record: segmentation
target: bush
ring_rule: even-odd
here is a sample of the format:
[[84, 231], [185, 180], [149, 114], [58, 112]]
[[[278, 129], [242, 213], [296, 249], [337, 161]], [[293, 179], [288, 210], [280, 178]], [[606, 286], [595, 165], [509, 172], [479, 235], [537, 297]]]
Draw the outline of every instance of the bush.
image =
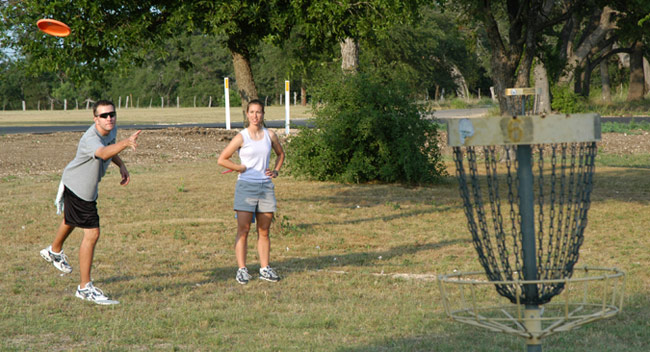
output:
[[576, 113], [585, 112], [587, 109], [586, 98], [576, 93], [568, 87], [564, 86], [557, 86], [552, 88], [552, 97], [551, 106], [553, 110], [563, 113]]
[[432, 183], [438, 180], [445, 172], [440, 160], [440, 153], [437, 143], [439, 125], [420, 118], [420, 110], [406, 87], [394, 82], [388, 84], [376, 76], [359, 73], [351, 76], [338, 76], [314, 91], [314, 102], [324, 102], [313, 106], [316, 128], [302, 130], [288, 142], [288, 166], [292, 174], [318, 180], [325, 180], [350, 183], [361, 183], [370, 181], [397, 182], [412, 184]]

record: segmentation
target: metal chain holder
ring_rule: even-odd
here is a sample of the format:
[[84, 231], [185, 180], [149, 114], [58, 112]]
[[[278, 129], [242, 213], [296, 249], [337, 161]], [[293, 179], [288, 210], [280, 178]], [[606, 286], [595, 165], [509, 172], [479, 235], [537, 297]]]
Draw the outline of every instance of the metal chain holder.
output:
[[[597, 142], [600, 138], [600, 117], [595, 114], [544, 115], [474, 118], [448, 122], [448, 142], [452, 148], [460, 194], [473, 244], [484, 272], [471, 272], [440, 275], [438, 280], [447, 314], [457, 321], [524, 337], [529, 352], [541, 351], [541, 338], [559, 331], [566, 331], [595, 320], [613, 316], [622, 310], [625, 273], [615, 268], [576, 268], [587, 225], [594, 177]], [[503, 306], [497, 297], [492, 297], [495, 292], [515, 305]]]
[[[483, 146], [482, 151], [485, 169], [480, 176], [476, 148], [468, 146], [465, 154], [460, 146], [453, 148], [456, 173], [470, 233], [481, 264], [491, 281], [502, 281], [525, 280], [523, 276], [522, 230], [519, 215], [518, 193], [516, 185], [519, 181], [510, 158], [511, 150], [516, 151], [517, 146]], [[534, 147], [538, 165], [536, 179], [537, 198], [536, 215], [537, 219], [536, 240], [537, 278], [543, 280], [570, 278], [579, 256], [579, 250], [583, 240], [593, 183], [594, 162], [597, 149], [595, 142], [586, 142], [575, 145], [538, 145]], [[497, 291], [513, 303], [518, 302], [525, 304], [545, 304], [562, 291], [563, 283], [537, 284], [538, 294], [534, 296], [527, 296], [522, 288], [504, 284], [496, 285]], [[505, 177], [498, 174], [500, 154], [505, 156]], [[551, 154], [550, 168], [544, 169], [544, 150], [549, 150]], [[571, 148], [572, 153], [568, 165], [566, 156], [567, 148]], [[558, 148], [561, 155], [561, 164], [557, 164]], [[506, 209], [505, 218], [502, 209]]]

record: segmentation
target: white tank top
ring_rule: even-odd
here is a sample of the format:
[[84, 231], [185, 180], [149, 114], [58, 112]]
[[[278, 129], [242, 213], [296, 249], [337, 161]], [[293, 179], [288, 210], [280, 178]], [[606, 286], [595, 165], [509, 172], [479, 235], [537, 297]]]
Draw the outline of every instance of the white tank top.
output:
[[267, 129], [263, 128], [264, 137], [260, 140], [252, 140], [247, 129], [242, 130], [240, 133], [243, 138], [243, 144], [239, 151], [240, 162], [247, 167], [246, 171], [239, 174], [238, 179], [246, 182], [263, 183], [269, 181], [270, 177], [265, 175], [265, 172], [269, 165], [271, 146], [271, 140]]

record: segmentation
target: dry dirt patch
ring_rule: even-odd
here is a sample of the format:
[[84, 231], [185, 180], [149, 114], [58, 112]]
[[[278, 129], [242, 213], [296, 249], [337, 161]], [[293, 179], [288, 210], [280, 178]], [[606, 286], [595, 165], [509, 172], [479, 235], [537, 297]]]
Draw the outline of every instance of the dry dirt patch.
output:
[[[216, 157], [237, 132], [211, 128], [170, 128], [159, 130], [145, 130], [140, 135], [137, 151], [126, 150], [121, 155], [128, 165], [145, 165], [195, 160], [201, 158]], [[59, 173], [74, 156], [79, 138], [83, 132], [61, 132], [48, 134], [13, 134], [0, 136], [0, 177], [18, 176]], [[645, 132], [635, 135], [616, 133], [603, 134], [600, 150], [607, 153], [622, 155], [627, 154], [650, 154], [650, 136]], [[450, 148], [446, 147], [446, 137], [443, 132], [439, 138], [443, 154], [450, 154]], [[118, 134], [118, 139], [126, 138], [135, 131], [121, 129]], [[282, 137], [282, 132], [278, 131], [278, 135]]]

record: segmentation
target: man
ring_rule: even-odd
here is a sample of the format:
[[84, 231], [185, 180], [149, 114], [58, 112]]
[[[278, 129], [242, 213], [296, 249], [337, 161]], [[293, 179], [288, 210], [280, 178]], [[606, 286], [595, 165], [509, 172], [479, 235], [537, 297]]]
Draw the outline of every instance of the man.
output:
[[52, 263], [57, 269], [65, 273], [70, 273], [72, 269], [62, 248], [65, 241], [71, 232], [77, 227], [83, 228], [84, 234], [79, 251], [79, 261], [81, 280], [76, 292], [76, 297], [99, 304], [118, 304], [118, 301], [111, 300], [99, 289], [93, 286], [90, 275], [95, 246], [100, 235], [99, 220], [96, 204], [98, 193], [98, 185], [111, 161], [118, 166], [122, 179], [120, 185], [127, 185], [131, 179], [124, 163], [117, 154], [130, 146], [134, 151], [137, 145], [136, 140], [141, 131], [139, 130], [126, 139], [116, 142], [117, 131], [115, 105], [109, 100], [100, 100], [93, 105], [94, 124], [84, 133], [79, 142], [76, 156], [66, 167], [63, 172], [57, 203], [58, 209], [62, 194], [63, 202], [64, 218], [60, 224], [54, 240], [51, 245], [40, 251], [40, 255], [47, 261]]

